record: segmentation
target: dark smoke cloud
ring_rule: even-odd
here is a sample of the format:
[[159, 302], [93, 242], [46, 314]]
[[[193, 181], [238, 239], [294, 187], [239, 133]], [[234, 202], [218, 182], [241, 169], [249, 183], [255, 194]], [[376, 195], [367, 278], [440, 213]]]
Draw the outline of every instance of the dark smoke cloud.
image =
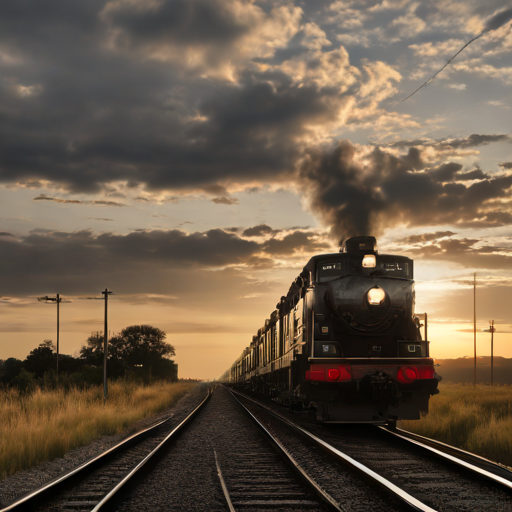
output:
[[468, 185], [458, 182], [442, 182], [446, 180], [457, 179], [460, 164], [448, 164], [423, 171], [418, 171], [425, 167], [420, 151], [411, 147], [406, 155], [398, 157], [376, 147], [364, 160], [349, 141], [342, 141], [332, 150], [319, 150], [309, 151], [298, 171], [298, 176], [303, 193], [309, 200], [310, 207], [330, 229], [333, 236], [339, 239], [355, 235], [380, 234], [384, 229], [401, 224], [418, 226], [440, 224], [455, 224], [475, 227], [504, 225], [512, 221], [512, 216], [503, 206], [488, 204], [490, 200], [507, 197], [512, 183], [512, 176], [499, 176], [477, 180]]

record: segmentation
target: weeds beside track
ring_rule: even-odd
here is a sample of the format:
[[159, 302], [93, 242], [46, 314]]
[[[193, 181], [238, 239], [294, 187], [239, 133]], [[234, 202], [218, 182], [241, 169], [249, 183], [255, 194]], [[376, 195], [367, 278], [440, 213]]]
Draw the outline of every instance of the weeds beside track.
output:
[[166, 383], [162, 382], [144, 386], [129, 382], [118, 381], [109, 384], [109, 395], [107, 403], [103, 406], [103, 388], [98, 386], [87, 389], [73, 388], [69, 390], [60, 389], [48, 391], [37, 389], [29, 395], [24, 395], [15, 390], [0, 391], [0, 472], [0, 479], [23, 469], [27, 469], [43, 461], [60, 457], [73, 448], [85, 445], [102, 436], [115, 434], [127, 429], [130, 425], [141, 419], [165, 410], [195, 386], [195, 382]]
[[403, 428], [410, 431], [466, 450], [506, 465], [512, 466], [512, 386], [494, 386], [476, 385], [440, 384], [440, 394], [432, 397], [430, 403], [430, 410], [427, 416], [418, 421], [403, 421]]

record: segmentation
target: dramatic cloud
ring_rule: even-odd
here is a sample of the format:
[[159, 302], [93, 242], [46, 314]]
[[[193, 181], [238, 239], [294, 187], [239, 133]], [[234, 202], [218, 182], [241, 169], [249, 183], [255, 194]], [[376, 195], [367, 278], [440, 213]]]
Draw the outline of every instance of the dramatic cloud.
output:
[[303, 19], [308, 8], [280, 2], [249, 2], [238, 0], [166, 0], [147, 2], [135, 0], [78, 0], [74, 9], [54, 1], [42, 8], [37, 0], [28, 0], [23, 7], [11, 0], [0, 3], [0, 72], [5, 79], [0, 86], [0, 130], [1, 136], [0, 182], [24, 184], [51, 183], [74, 193], [96, 193], [115, 181], [155, 191], [175, 189], [208, 190], [224, 204], [231, 184], [278, 181], [288, 178], [305, 147], [320, 140], [329, 140], [340, 126], [377, 126], [382, 130], [405, 123], [418, 125], [405, 116], [384, 111], [379, 105], [394, 94], [401, 75], [392, 65], [367, 59], [354, 66], [346, 49], [333, 41], [316, 21]]
[[448, 224], [477, 227], [506, 225], [512, 221], [512, 210], [509, 204], [500, 201], [509, 197], [512, 176], [504, 175], [474, 180], [468, 185], [456, 181], [461, 164], [444, 164], [436, 168], [426, 169], [420, 151], [411, 147], [407, 154], [400, 157], [375, 147], [369, 154], [357, 149], [349, 141], [342, 141], [330, 151], [309, 151], [298, 171], [298, 177], [304, 194], [312, 211], [330, 228], [332, 235], [338, 238], [354, 235], [380, 234], [384, 229], [402, 224], [414, 226]]
[[457, 234], [450, 231], [437, 231], [439, 232], [426, 233], [418, 235], [412, 235], [404, 238], [400, 240], [401, 243], [410, 244], [415, 244], [429, 242], [440, 239], [446, 237], [451, 237]]
[[217, 197], [212, 199], [212, 202], [216, 204], [232, 205], [236, 205], [240, 203], [239, 202], [237, 198], [222, 196], [224, 197]]
[[256, 237], [268, 235], [274, 235], [280, 232], [280, 230], [276, 230], [265, 224], [259, 224], [259, 225], [248, 228], [243, 231], [242, 236], [247, 237]]
[[297, 250], [302, 250], [310, 252], [326, 252], [324, 251], [330, 247], [326, 243], [318, 242], [315, 238], [315, 233], [311, 232], [304, 232], [296, 231], [280, 239], [272, 238], [264, 244], [265, 252], [271, 255], [290, 255]]
[[[123, 207], [127, 205], [113, 201], [103, 200], [74, 200], [66, 199], [51, 197], [42, 194], [32, 199], [35, 201], [49, 201], [66, 204], [92, 205], [95, 206], [104, 206]], [[110, 220], [109, 218], [105, 220]]]
[[389, 145], [389, 147], [415, 147], [419, 146], [428, 147], [432, 147], [440, 149], [451, 148], [468, 148], [486, 145], [496, 142], [512, 142], [512, 137], [508, 134], [473, 134], [464, 138], [449, 138], [438, 140], [425, 139], [405, 140], [397, 141]]
[[[28, 236], [16, 238], [8, 233], [0, 234], [0, 277], [3, 293], [14, 295], [23, 292], [36, 294], [44, 291], [45, 286], [51, 289], [59, 288], [67, 293], [89, 293], [108, 281], [126, 293], [134, 293], [142, 284], [143, 294], [163, 294], [168, 298], [174, 286], [177, 273], [185, 284], [186, 276], [199, 286], [205, 271], [217, 273], [223, 268], [242, 266], [264, 268], [272, 268], [272, 257], [278, 255], [292, 256], [296, 251], [318, 252], [329, 247], [318, 239], [316, 233], [290, 230], [282, 239], [272, 239], [259, 243], [241, 238], [236, 234], [220, 229], [216, 229], [188, 234], [179, 230], [138, 230], [125, 235], [110, 233], [95, 234], [89, 230], [66, 232], [35, 229]], [[259, 229], [265, 234], [280, 232], [262, 224], [251, 229], [253, 233]]]
[[454, 234], [448, 234], [438, 233], [435, 238], [425, 237], [425, 240], [417, 239], [410, 237], [404, 242], [413, 244], [414, 248], [409, 248], [406, 252], [414, 258], [421, 258], [440, 261], [449, 261], [468, 268], [474, 268], [494, 270], [512, 270], [512, 246], [507, 243], [501, 246], [485, 245], [481, 240], [464, 238], [460, 239], [451, 238]]

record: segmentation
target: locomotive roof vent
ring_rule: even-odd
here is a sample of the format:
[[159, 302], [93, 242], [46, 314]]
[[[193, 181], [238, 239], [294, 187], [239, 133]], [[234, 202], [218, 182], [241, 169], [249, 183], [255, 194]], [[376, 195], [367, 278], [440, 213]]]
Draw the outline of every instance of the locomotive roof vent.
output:
[[340, 252], [357, 255], [374, 254], [378, 253], [376, 238], [372, 236], [357, 236], [344, 240], [341, 245]]

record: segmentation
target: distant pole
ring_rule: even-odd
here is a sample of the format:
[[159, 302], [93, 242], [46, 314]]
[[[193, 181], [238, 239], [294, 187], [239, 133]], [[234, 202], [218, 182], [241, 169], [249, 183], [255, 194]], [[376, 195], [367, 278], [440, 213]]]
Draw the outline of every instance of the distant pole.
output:
[[493, 386], [493, 335], [495, 331], [494, 323], [494, 319], [490, 321], [491, 342], [491, 386]]
[[473, 286], [474, 290], [474, 386], [476, 386], [476, 360], [477, 356], [476, 341], [476, 272], [474, 272], [474, 281]]
[[107, 366], [108, 350], [108, 297], [108, 296], [113, 293], [106, 288], [103, 292], [101, 292], [104, 297], [105, 302], [104, 325], [104, 405], [108, 396]]
[[60, 330], [60, 303], [62, 299], [59, 294], [56, 294], [56, 297], [50, 297], [46, 296], [42, 297], [38, 297], [37, 301], [44, 301], [47, 303], [55, 302], [57, 305], [57, 338], [56, 347], [57, 351], [56, 374], [58, 380], [59, 368], [59, 356], [60, 350], [59, 346]]
[[60, 304], [61, 300], [59, 294], [56, 294], [57, 314], [57, 340], [56, 344], [57, 352], [57, 359], [56, 368], [57, 378], [58, 380], [59, 370], [59, 354], [60, 352], [59, 347], [60, 325]]

